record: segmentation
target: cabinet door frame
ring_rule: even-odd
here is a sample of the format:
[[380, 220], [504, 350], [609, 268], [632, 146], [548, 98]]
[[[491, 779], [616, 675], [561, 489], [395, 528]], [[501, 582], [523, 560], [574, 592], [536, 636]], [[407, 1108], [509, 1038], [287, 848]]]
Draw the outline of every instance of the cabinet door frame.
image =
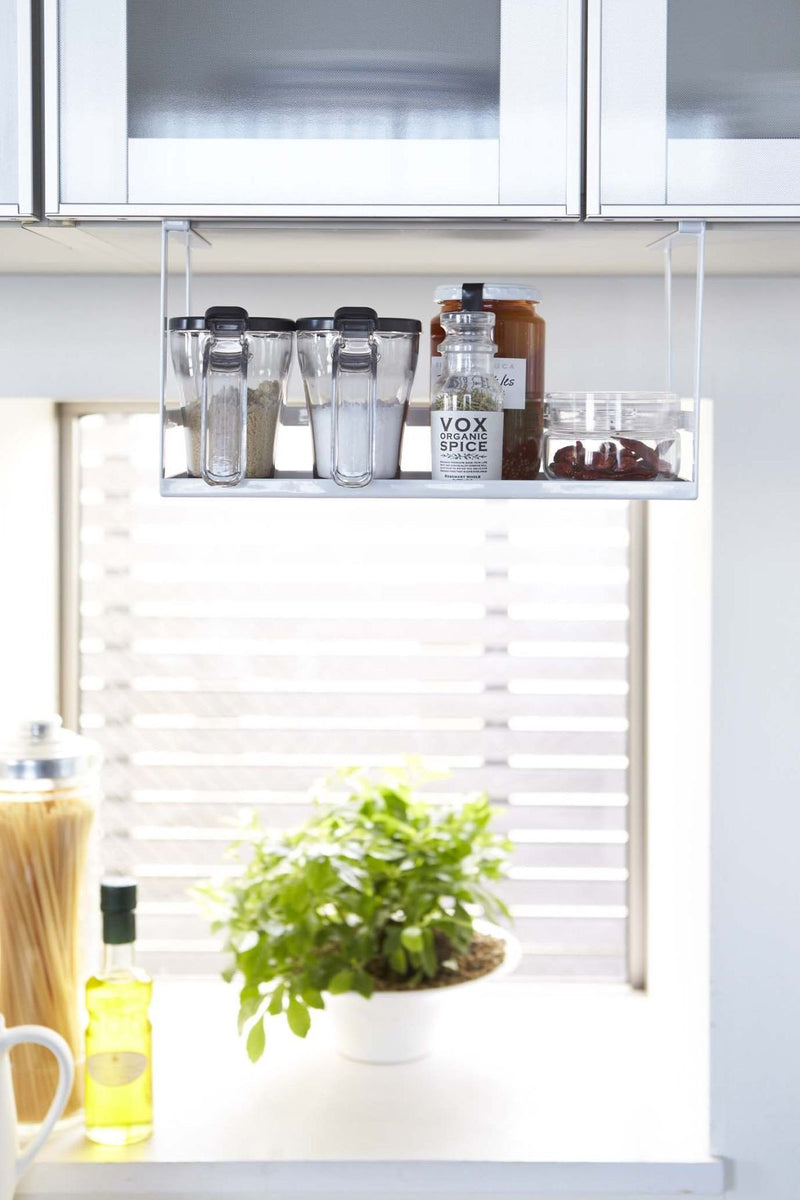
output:
[[[45, 143], [45, 214], [52, 217], [210, 218], [293, 217], [431, 218], [506, 217], [577, 220], [581, 217], [583, 88], [583, 0], [502, 0], [501, 35], [513, 58], [501, 55], [500, 131], [497, 141], [497, 197], [484, 202], [406, 203], [258, 203], [128, 202], [133, 187], [130, 178], [130, 144], [125, 133], [124, 152], [120, 146], [119, 127], [127, 128], [125, 84], [119, 77], [119, 12], [116, 31], [111, 28], [111, 62], [97, 61], [96, 72], [107, 77], [111, 104], [105, 108], [106, 139], [105, 147], [89, 136], [87, 154], [116, 159], [116, 184], [104, 202], [62, 203], [61, 109], [60, 0], [43, 0]], [[533, 168], [513, 152], [522, 136], [531, 136], [531, 127], [562, 193], [563, 203], [519, 203]], [[564, 31], [563, 77], [553, 67], [552, 42], [531, 36], [537, 20], [537, 10], [552, 22], [556, 16]], [[545, 104], [533, 104], [537, 87], [550, 86], [550, 98], [563, 86], [555, 127]], [[87, 88], [87, 97], [79, 96], [78, 111], [96, 111], [89, 94], [93, 81], [78, 78], [78, 91]], [[94, 0], [103, 5], [103, 18], [108, 21], [114, 0]]]
[[36, 215], [34, 169], [34, 104], [33, 53], [33, 0], [7, 0], [9, 8], [16, 11], [16, 79], [15, 86], [17, 102], [16, 143], [17, 176], [16, 197], [14, 201], [0, 203], [0, 219], [18, 219], [31, 218]]
[[[624, 28], [610, 26], [610, 14], [621, 16], [620, 0], [587, 0], [586, 54], [586, 218], [656, 219], [773, 220], [800, 218], [800, 203], [770, 202], [726, 202], [698, 192], [693, 200], [687, 179], [696, 172], [699, 181], [702, 166], [712, 160], [729, 175], [731, 189], [755, 175], [785, 170], [787, 178], [798, 182], [792, 190], [800, 196], [800, 139], [673, 139], [671, 148], [666, 131], [667, 0], [636, 0], [635, 6], [626, 6]], [[609, 183], [616, 179], [619, 192], [613, 203], [605, 199]], [[620, 203], [628, 188], [638, 191], [636, 199]], [[675, 176], [675, 169], [682, 171], [683, 185]], [[698, 183], [698, 188], [709, 191], [709, 183]], [[670, 200], [670, 191], [683, 193]]]

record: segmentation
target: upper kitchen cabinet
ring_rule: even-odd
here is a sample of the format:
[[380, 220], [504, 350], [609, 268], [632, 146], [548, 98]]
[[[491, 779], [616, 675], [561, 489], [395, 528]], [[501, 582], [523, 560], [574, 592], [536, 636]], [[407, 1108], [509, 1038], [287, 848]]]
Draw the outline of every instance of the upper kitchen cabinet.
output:
[[582, 0], [327, 0], [44, 0], [47, 164], [46, 211], [51, 216], [346, 216], [499, 216], [576, 217], [580, 216], [582, 84]]
[[800, 3], [796, 0], [588, 0], [587, 215], [605, 217], [800, 218]]
[[32, 47], [32, 0], [0, 0], [0, 157], [0, 219], [31, 217], [34, 212]]

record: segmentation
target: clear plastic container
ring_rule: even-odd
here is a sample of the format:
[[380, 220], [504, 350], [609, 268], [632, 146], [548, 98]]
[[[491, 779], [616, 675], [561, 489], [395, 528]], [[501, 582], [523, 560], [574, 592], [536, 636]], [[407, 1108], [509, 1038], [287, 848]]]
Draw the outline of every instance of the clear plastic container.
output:
[[679, 397], [670, 393], [644, 392], [572, 392], [547, 394], [545, 403], [544, 469], [550, 479], [589, 481], [596, 480], [621, 481], [676, 480], [680, 469], [680, 445], [681, 411]]
[[169, 320], [170, 348], [174, 371], [181, 389], [181, 422], [185, 430], [187, 471], [190, 476], [203, 478], [210, 486], [234, 486], [245, 478], [270, 478], [274, 473], [274, 446], [281, 405], [285, 401], [293, 343], [294, 322], [281, 318], [250, 317], [245, 309], [233, 307], [210, 307], [203, 317], [177, 317]]
[[302, 318], [297, 321], [297, 350], [312, 432], [315, 475], [347, 487], [364, 487], [374, 479], [394, 479], [399, 473], [402, 441], [409, 398], [417, 363], [421, 323], [411, 318], [381, 318], [369, 307], [341, 307], [332, 317]]
[[[82, 1015], [84, 890], [89, 838], [97, 801], [100, 752], [95, 742], [61, 728], [60, 717], [25, 722], [14, 734], [0, 741], [0, 1009], [9, 1027], [34, 1023], [56, 1031], [68, 1042], [77, 1066], [74, 1087], [63, 1112], [66, 1118], [82, 1105], [83, 1019]], [[12, 1053], [12, 1075], [19, 1121], [26, 1125], [42, 1122], [55, 1092], [59, 1065], [48, 1049], [27, 1043]]]

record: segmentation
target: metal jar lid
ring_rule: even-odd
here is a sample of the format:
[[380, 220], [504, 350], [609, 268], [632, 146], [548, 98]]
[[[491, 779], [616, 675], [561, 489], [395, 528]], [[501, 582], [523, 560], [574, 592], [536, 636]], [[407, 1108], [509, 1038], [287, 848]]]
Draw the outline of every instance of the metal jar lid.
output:
[[95, 742], [62, 727], [61, 717], [53, 715], [42, 719], [32, 719], [22, 722], [14, 734], [0, 740], [0, 783], [10, 780], [23, 781], [66, 779], [85, 775], [99, 767], [101, 756], [100, 748]]
[[[484, 302], [521, 301], [536, 303], [541, 302], [541, 292], [535, 287], [522, 284], [512, 283], [486, 282], [481, 285]], [[434, 292], [434, 302], [439, 303], [457, 301], [461, 301], [463, 284], [459, 283], [448, 283], [437, 286]]]

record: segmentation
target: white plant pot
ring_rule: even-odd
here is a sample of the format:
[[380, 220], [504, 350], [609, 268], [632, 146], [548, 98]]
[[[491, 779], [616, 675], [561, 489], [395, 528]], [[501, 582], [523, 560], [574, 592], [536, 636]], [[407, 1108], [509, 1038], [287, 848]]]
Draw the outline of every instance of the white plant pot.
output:
[[412, 990], [375, 992], [369, 1000], [354, 992], [325, 996], [325, 1008], [330, 1015], [337, 1049], [345, 1057], [367, 1063], [381, 1064], [404, 1063], [425, 1057], [433, 1049], [438, 1025], [442, 1017], [464, 992], [515, 970], [521, 958], [521, 947], [517, 938], [510, 932], [488, 922], [477, 921], [476, 931], [502, 939], [506, 945], [504, 961], [494, 970], [476, 979], [443, 987]]

